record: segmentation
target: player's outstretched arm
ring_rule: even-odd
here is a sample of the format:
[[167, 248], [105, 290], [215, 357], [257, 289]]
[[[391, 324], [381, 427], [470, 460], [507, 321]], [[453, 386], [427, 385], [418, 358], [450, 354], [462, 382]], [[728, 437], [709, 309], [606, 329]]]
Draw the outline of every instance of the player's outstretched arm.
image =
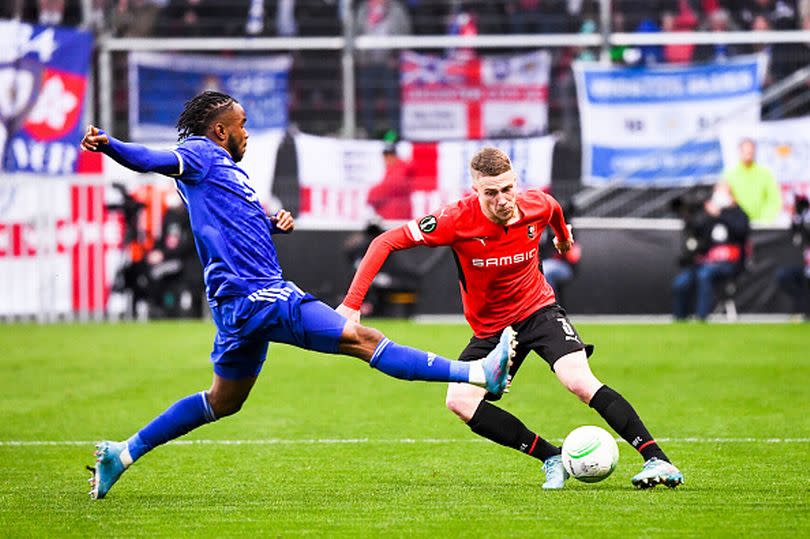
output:
[[359, 266], [342, 305], [338, 307], [337, 312], [347, 318], [354, 320], [355, 313], [359, 321], [359, 310], [372, 282], [392, 251], [407, 249], [419, 245], [406, 233], [406, 226], [403, 225], [377, 236], [371, 243]]
[[169, 150], [152, 150], [140, 144], [125, 143], [114, 138], [95, 126], [89, 125], [80, 146], [87, 151], [101, 152], [107, 155], [122, 165], [137, 172], [155, 172], [175, 176], [181, 173], [181, 167], [179, 157], [173, 152]]

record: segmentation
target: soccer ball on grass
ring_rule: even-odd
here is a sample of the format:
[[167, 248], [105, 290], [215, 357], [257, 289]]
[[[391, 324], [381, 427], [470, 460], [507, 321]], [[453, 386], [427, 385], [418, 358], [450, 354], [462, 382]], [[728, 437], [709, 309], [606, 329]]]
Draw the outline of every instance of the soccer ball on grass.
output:
[[562, 448], [562, 462], [567, 472], [573, 477], [581, 481], [591, 483], [600, 481], [608, 477], [614, 470], [618, 462], [618, 448], [614, 438], [604, 429], [594, 426], [583, 426], [574, 430], [565, 438]]

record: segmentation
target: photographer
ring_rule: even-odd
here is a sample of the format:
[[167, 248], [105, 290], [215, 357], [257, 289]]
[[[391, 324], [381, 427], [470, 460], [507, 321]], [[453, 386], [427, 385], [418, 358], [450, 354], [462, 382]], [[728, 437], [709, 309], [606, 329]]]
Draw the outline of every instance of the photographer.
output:
[[131, 298], [127, 315], [133, 317], [138, 316], [138, 305], [147, 303], [149, 296], [149, 287], [150, 281], [148, 264], [145, 259], [145, 253], [152, 248], [153, 242], [151, 237], [143, 233], [139, 226], [141, 212], [145, 210], [146, 205], [132, 195], [124, 184], [115, 182], [111, 186], [115, 191], [120, 202], [116, 203], [106, 204], [106, 210], [113, 212], [121, 212], [124, 228], [123, 249], [128, 256], [117, 271], [113, 281], [112, 292], [129, 294]]
[[673, 281], [674, 304], [674, 317], [678, 320], [686, 319], [693, 311], [700, 320], [706, 320], [711, 312], [714, 304], [714, 286], [720, 282], [734, 277], [743, 271], [750, 228], [749, 218], [734, 200], [729, 185], [722, 182], [717, 184], [710, 198], [701, 203], [694, 199], [680, 199], [672, 206], [684, 219], [684, 235], [683, 250], [680, 260], [682, 268]]
[[202, 316], [202, 300], [204, 293], [202, 283], [202, 269], [198, 260], [188, 214], [178, 195], [174, 193], [168, 197], [166, 211], [164, 215], [161, 235], [154, 248], [145, 256], [148, 266], [149, 286], [148, 284], [150, 317], [165, 318], [189, 317], [198, 318]]
[[806, 195], [797, 195], [795, 199], [794, 210], [791, 220], [791, 233], [793, 244], [802, 249], [803, 264], [788, 266], [783, 266], [778, 269], [776, 275], [780, 288], [790, 296], [793, 302], [793, 313], [803, 316], [805, 320], [810, 319], [810, 203]]

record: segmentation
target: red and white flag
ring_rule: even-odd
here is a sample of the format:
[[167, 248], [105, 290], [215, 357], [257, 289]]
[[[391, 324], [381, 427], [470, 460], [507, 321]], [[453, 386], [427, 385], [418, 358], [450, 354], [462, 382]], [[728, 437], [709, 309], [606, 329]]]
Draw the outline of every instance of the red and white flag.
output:
[[[382, 180], [385, 169], [382, 154], [384, 143], [380, 141], [352, 140], [297, 134], [295, 139], [300, 191], [300, 206], [296, 224], [302, 228], [355, 229], [363, 227], [369, 219], [379, 218], [368, 204], [368, 191]], [[551, 168], [554, 137], [547, 136], [519, 139], [492, 139], [473, 141], [419, 142], [399, 142], [396, 153], [409, 165], [408, 182], [412, 217], [421, 216], [470, 192], [471, 184], [468, 167], [471, 158], [476, 151], [486, 145], [496, 146], [504, 150], [510, 157], [522, 188], [547, 188], [550, 184]]]
[[122, 222], [118, 216], [110, 213], [105, 206], [105, 186], [100, 183], [56, 180], [52, 178], [35, 178], [26, 176], [7, 180], [0, 191], [0, 202], [5, 206], [0, 224], [0, 316], [57, 316], [78, 313], [102, 313], [105, 308], [123, 234]]
[[542, 51], [519, 55], [498, 55], [478, 57], [467, 55], [437, 56], [404, 51], [400, 61], [400, 81], [402, 97], [402, 137], [411, 140], [478, 139], [488, 137], [538, 136], [546, 133], [548, 118], [548, 89], [551, 60], [548, 52]]

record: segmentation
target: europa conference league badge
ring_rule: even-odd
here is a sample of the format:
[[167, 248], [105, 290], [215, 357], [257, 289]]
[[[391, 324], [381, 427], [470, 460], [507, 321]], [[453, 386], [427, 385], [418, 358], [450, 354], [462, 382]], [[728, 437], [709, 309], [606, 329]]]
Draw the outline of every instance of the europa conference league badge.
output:
[[419, 222], [419, 228], [422, 232], [427, 233], [431, 233], [436, 229], [437, 225], [437, 219], [434, 215], [429, 215], [422, 218]]

